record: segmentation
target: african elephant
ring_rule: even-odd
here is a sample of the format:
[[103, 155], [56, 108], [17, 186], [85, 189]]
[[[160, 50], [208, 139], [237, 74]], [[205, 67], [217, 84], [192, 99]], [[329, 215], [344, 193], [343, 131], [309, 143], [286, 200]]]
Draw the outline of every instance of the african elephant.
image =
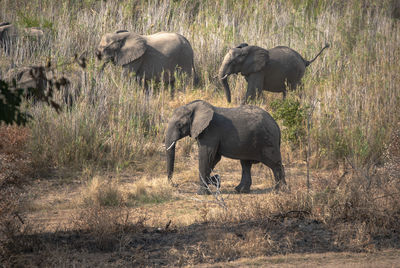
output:
[[280, 150], [281, 137], [280, 128], [272, 117], [265, 111], [259, 107], [246, 105], [235, 108], [223, 108], [215, 107], [204, 101], [197, 100], [185, 105], [177, 108], [169, 121], [166, 132], [165, 145], [167, 152], [167, 169], [168, 179], [171, 180], [173, 173], [175, 157], [175, 147], [178, 140], [189, 135], [197, 140], [199, 152], [199, 167], [200, 183], [199, 194], [207, 193], [207, 187], [204, 185], [212, 183], [210, 174], [215, 166], [220, 160], [222, 156], [234, 159], [239, 159], [242, 167], [242, 175], [240, 183], [234, 188], [238, 192], [248, 193], [252, 184], [251, 173], [251, 165], [260, 162], [271, 168], [274, 174], [277, 189], [286, 184]]
[[21, 36], [26, 36], [35, 38], [39, 39], [39, 38], [43, 37], [44, 33], [42, 30], [37, 27], [32, 27], [24, 28], [23, 31], [19, 30], [17, 27], [12, 24], [8, 22], [4, 22], [0, 23], [0, 47], [4, 48], [7, 54], [10, 52], [10, 43], [14, 42]]
[[322, 52], [324, 49], [329, 47], [328, 44], [310, 61], [304, 59], [301, 55], [291, 48], [284, 46], [280, 46], [267, 50], [257, 46], [248, 46], [245, 42], [238, 46], [229, 50], [225, 56], [219, 70], [219, 78], [223, 84], [226, 96], [228, 102], [231, 102], [231, 95], [227, 78], [232, 74], [241, 73], [245, 78], [248, 84], [247, 90], [243, 104], [249, 99], [254, 99], [256, 95], [256, 90], [260, 95], [263, 90], [274, 92], [283, 92], [284, 99], [286, 95], [286, 82], [290, 89], [295, 90], [304, 74], [306, 67], [312, 63]]
[[195, 72], [193, 56], [193, 50], [188, 40], [182, 35], [175, 33], [161, 32], [150, 35], [140, 35], [123, 30], [112, 33], [108, 33], [103, 36], [97, 49], [96, 54], [99, 59], [105, 58], [106, 63], [110, 61], [115, 64], [121, 66], [130, 71], [135, 72], [138, 79], [147, 81], [153, 79], [160, 81], [162, 77], [164, 81], [168, 82], [173, 86], [175, 79], [174, 74], [175, 70], [183, 71], [188, 74], [192, 74], [192, 68], [195, 77]]
[[83, 78], [82, 79], [83, 73], [79, 71], [71, 71], [66, 75], [62, 75], [51, 68], [40, 66], [26, 66], [24, 67], [19, 67], [11, 69], [5, 74], [4, 79], [8, 84], [13, 85], [13, 80], [15, 80], [17, 88], [23, 89], [26, 93], [26, 97], [31, 97], [28, 93], [28, 88], [37, 89], [46, 93], [49, 88], [49, 83], [58, 84], [61, 92], [55, 94], [68, 106], [72, 106], [74, 102], [79, 96]]

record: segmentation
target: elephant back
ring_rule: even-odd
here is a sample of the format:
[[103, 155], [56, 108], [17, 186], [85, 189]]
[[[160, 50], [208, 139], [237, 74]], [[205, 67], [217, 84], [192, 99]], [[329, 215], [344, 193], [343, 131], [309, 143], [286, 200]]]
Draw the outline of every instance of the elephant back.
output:
[[161, 66], [164, 71], [170, 71], [172, 74], [177, 66], [186, 73], [191, 74], [192, 70], [193, 62], [193, 50], [188, 40], [180, 34], [167, 32], [160, 32], [155, 34], [146, 36], [147, 43], [149, 48], [151, 47], [151, 56], [149, 55], [152, 59], [157, 59]]

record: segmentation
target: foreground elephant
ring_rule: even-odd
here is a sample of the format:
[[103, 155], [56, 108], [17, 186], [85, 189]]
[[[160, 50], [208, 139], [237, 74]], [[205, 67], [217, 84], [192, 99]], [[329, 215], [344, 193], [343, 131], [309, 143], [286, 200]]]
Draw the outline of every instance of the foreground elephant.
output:
[[175, 80], [174, 73], [176, 70], [184, 72], [188, 74], [192, 74], [192, 68], [195, 76], [193, 53], [192, 48], [188, 40], [182, 35], [175, 33], [161, 32], [151, 35], [140, 35], [125, 31], [118, 31], [114, 33], [108, 33], [103, 36], [96, 52], [97, 57], [100, 59], [104, 58], [106, 63], [110, 61], [117, 65], [121, 66], [130, 71], [135, 72], [137, 76], [140, 80], [144, 79], [145, 81], [153, 79], [159, 81], [163, 78], [164, 81], [169, 82], [173, 86]]
[[309, 65], [321, 54], [324, 49], [329, 47], [328, 43], [311, 61], [305, 60], [301, 55], [292, 49], [284, 46], [280, 46], [267, 50], [257, 46], [249, 46], [244, 43], [237, 47], [233, 48], [226, 54], [219, 70], [219, 77], [224, 87], [226, 95], [227, 101], [231, 103], [231, 95], [227, 78], [232, 74], [241, 73], [245, 78], [248, 83], [248, 86], [245, 98], [243, 101], [244, 104], [249, 98], [254, 99], [257, 91], [259, 95], [264, 90], [274, 92], [283, 92], [283, 96], [286, 97], [286, 82], [291, 90], [295, 90], [304, 74], [305, 68]]
[[210, 175], [211, 171], [223, 156], [235, 159], [239, 159], [242, 166], [242, 175], [240, 184], [234, 188], [238, 192], [248, 193], [252, 184], [251, 175], [251, 165], [260, 162], [271, 168], [274, 174], [277, 190], [282, 184], [286, 184], [282, 163], [280, 149], [280, 145], [281, 135], [279, 127], [273, 118], [265, 111], [258, 107], [252, 106], [241, 106], [237, 108], [223, 108], [215, 107], [204, 101], [197, 100], [176, 109], [170, 119], [166, 133], [165, 145], [167, 150], [167, 167], [168, 179], [172, 178], [174, 166], [176, 141], [184, 137], [189, 135], [197, 140], [199, 151], [200, 194], [208, 192], [203, 182], [208, 184], [212, 183]]

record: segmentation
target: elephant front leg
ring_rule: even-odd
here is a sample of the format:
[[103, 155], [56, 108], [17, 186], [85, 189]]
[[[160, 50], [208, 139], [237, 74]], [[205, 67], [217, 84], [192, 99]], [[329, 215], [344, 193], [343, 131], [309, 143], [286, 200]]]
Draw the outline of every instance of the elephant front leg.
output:
[[256, 92], [262, 92], [263, 88], [263, 80], [264, 78], [262, 73], [260, 72], [258, 73], [254, 73], [249, 75], [246, 80], [248, 81], [248, 87], [246, 93], [245, 98], [242, 102], [242, 104], [244, 104], [249, 100], [254, 100], [256, 97]]
[[241, 180], [239, 185], [235, 187], [236, 192], [241, 193], [249, 193], [250, 191], [250, 187], [252, 183], [251, 174], [251, 168], [252, 164], [251, 161], [244, 160], [240, 160], [240, 161], [242, 168], [242, 175]]
[[221, 157], [220, 155], [217, 155], [216, 151], [214, 148], [210, 148], [205, 146], [199, 146], [199, 187], [198, 194], [209, 194], [211, 193], [208, 187], [208, 186], [210, 182], [210, 174], [215, 165], [217, 164]]

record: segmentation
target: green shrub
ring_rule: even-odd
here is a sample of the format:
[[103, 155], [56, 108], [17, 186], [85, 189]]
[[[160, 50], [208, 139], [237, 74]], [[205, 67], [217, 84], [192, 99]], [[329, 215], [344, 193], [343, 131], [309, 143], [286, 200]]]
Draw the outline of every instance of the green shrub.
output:
[[20, 106], [25, 93], [23, 89], [16, 89], [15, 80], [14, 83], [14, 89], [11, 89], [8, 84], [4, 81], [0, 79], [0, 96], [5, 96], [2, 98], [0, 98], [0, 125], [3, 121], [6, 124], [11, 124], [15, 123], [18, 125], [25, 125], [31, 117], [30, 115], [20, 110]]
[[297, 147], [300, 143], [304, 142], [306, 135], [305, 123], [307, 111], [307, 107], [301, 107], [300, 102], [292, 98], [287, 98], [283, 100], [275, 100], [270, 104], [273, 110], [272, 115], [275, 120], [280, 120], [282, 123], [282, 134], [283, 140], [289, 141], [293, 146]]

